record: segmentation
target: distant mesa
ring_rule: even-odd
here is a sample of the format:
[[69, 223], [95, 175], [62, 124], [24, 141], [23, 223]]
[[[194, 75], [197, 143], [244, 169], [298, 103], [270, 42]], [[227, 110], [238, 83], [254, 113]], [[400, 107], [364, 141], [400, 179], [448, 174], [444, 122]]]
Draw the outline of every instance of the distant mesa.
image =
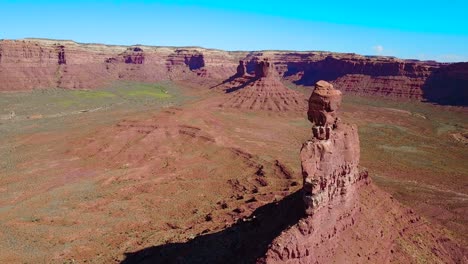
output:
[[[468, 96], [466, 87], [467, 63], [452, 64], [429, 61], [405, 60], [390, 57], [374, 56], [364, 56], [356, 54], [312, 51], [308, 52], [292, 51], [227, 51], [190, 47], [158, 47], [137, 45], [129, 46], [78, 43], [71, 41], [39, 39], [25, 39], [21, 40], [0, 40], [0, 91], [10, 91], [57, 87], [75, 89], [87, 89], [103, 87], [117, 80], [124, 80], [144, 82], [155, 82], [165, 80], [187, 81], [201, 84], [199, 88], [210, 87], [221, 80], [226, 80], [223, 85], [234, 80], [230, 91], [236, 90], [246, 82], [236, 77], [248, 77], [264, 78], [274, 74], [279, 80], [311, 88], [320, 80], [328, 81], [338, 89], [345, 93], [427, 101], [442, 104], [467, 106]], [[56, 65], [67, 65], [58, 69]]]

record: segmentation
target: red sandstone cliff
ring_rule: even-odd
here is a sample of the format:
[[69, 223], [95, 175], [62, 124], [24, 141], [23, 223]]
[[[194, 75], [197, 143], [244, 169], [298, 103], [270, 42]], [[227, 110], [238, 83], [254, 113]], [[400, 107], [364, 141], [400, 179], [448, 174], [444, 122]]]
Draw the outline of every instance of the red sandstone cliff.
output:
[[457, 63], [435, 70], [428, 78], [423, 86], [424, 97], [427, 101], [436, 102], [441, 104], [458, 105], [467, 105], [468, 99], [468, 62], [463, 63]]
[[[466, 105], [466, 100], [460, 103], [460, 94], [466, 94], [466, 83], [460, 80], [466, 78], [466, 74], [459, 71], [457, 66], [427, 61], [402, 60], [390, 57], [375, 57], [325, 52], [289, 52], [275, 51], [253, 52], [230, 52], [198, 48], [179, 48], [140, 46], [132, 47], [91, 44], [80, 44], [70, 41], [28, 39], [24, 40], [0, 40], [0, 91], [22, 90], [57, 87], [68, 88], [98, 88], [117, 80], [128, 80], [151, 82], [167, 79], [176, 80], [193, 80], [197, 78], [216, 81], [223, 80], [235, 74], [238, 60], [244, 60], [247, 73], [254, 73], [257, 62], [267, 57], [281, 78], [300, 85], [311, 86], [318, 80], [325, 80], [331, 82], [341, 91], [358, 94], [384, 96], [451, 103]], [[462, 74], [460, 79], [450, 79], [454, 71]], [[444, 86], [449, 83], [449, 90]]]
[[138, 46], [134, 47], [116, 46], [109, 46], [97, 44], [80, 44], [70, 41], [40, 40], [0, 40], [0, 91], [27, 90], [37, 88], [97, 88], [102, 87], [116, 80], [127, 80], [147, 82], [153, 82], [166, 79], [182, 80], [203, 76], [208, 78], [219, 79], [225, 78], [228, 73], [235, 71], [237, 58], [223, 51], [194, 48], [179, 49], [175, 48]]
[[442, 66], [442, 64], [433, 62], [423, 62], [407, 60], [402, 60], [389, 57], [371, 57], [352, 54], [345, 54], [321, 52], [298, 52], [294, 53], [276, 52], [250, 53], [251, 61], [258, 57], [268, 56], [280, 74], [286, 79], [295, 82], [296, 84], [310, 86], [321, 80], [332, 82], [340, 91], [369, 95], [386, 96], [417, 99], [419, 100], [423, 98], [423, 94], [422, 87], [428, 77], [436, 69]]

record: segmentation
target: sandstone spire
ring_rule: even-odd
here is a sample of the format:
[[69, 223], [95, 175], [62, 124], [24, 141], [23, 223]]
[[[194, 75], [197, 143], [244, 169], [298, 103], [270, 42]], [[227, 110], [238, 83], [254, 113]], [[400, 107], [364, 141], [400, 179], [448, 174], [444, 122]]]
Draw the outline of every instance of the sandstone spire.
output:
[[337, 112], [342, 100], [342, 95], [340, 91], [335, 89], [332, 84], [324, 81], [320, 81], [316, 83], [315, 88], [309, 100], [308, 118], [313, 124], [312, 133], [313, 131], [312, 139], [304, 143], [301, 152], [301, 159], [304, 185], [303, 188], [305, 205], [307, 214], [312, 214], [315, 209], [325, 204], [330, 200], [337, 196], [346, 194], [347, 188], [359, 178], [358, 165], [360, 156], [359, 139], [356, 126], [342, 123], [337, 116]]
[[264, 60], [259, 62], [256, 64], [255, 73], [255, 77], [258, 78], [268, 77], [271, 71], [270, 64], [270, 63], [266, 57]]
[[246, 73], [246, 68], [245, 64], [243, 60], [241, 60], [240, 59], [239, 64], [237, 68], [237, 72], [235, 76], [238, 77], [244, 76]]

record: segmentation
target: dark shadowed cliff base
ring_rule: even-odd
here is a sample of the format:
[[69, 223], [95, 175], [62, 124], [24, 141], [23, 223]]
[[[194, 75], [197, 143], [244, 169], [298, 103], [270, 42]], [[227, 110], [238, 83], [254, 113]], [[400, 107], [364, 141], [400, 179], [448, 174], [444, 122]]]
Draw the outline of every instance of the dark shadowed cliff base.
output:
[[147, 248], [137, 252], [127, 253], [123, 264], [138, 263], [251, 263], [255, 263], [257, 258], [261, 257], [267, 252], [269, 244], [285, 229], [297, 223], [304, 214], [304, 208], [301, 202], [302, 192], [298, 191], [275, 203], [267, 204], [258, 208], [247, 218], [241, 219], [230, 227], [219, 232], [199, 236], [185, 243], [173, 243]]
[[427, 78], [422, 88], [425, 101], [445, 105], [453, 105], [464, 106], [468, 105], [468, 63], [455, 63], [436, 70]]

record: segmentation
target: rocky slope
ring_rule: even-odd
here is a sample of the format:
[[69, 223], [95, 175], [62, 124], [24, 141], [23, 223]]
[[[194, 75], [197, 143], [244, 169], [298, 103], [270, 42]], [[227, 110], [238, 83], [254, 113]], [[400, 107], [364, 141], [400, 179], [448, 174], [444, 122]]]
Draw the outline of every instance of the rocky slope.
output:
[[306, 107], [306, 100], [303, 95], [284, 86], [281, 82], [278, 75], [267, 60], [256, 62], [255, 75], [253, 76], [246, 75], [246, 71], [243, 60], [239, 63], [236, 74], [224, 82], [221, 86], [227, 94], [225, 101], [220, 104], [221, 107], [229, 107], [242, 109], [257, 110], [280, 111], [280, 112], [289, 111], [305, 111]]
[[303, 181], [303, 194], [306, 216], [274, 239], [264, 257], [258, 260], [262, 263], [387, 263], [391, 262], [406, 263], [466, 263], [466, 250], [460, 248], [451, 240], [442, 236], [436, 228], [431, 228], [428, 223], [396, 202], [392, 197], [373, 186], [365, 171], [359, 172], [359, 139], [356, 126], [343, 123], [336, 114], [341, 102], [341, 92], [333, 88], [331, 84], [321, 81], [316, 84], [315, 89], [310, 98], [308, 116], [313, 125], [313, 137], [304, 143], [301, 152], [301, 158]]
[[[71, 41], [32, 39], [23, 40], [0, 40], [0, 91], [23, 90], [38, 88], [60, 87], [65, 88], [98, 88], [117, 80], [130, 80], [146, 82], [152, 82], [165, 79], [199, 81], [223, 80], [236, 73], [237, 62], [241, 59], [245, 62], [247, 74], [254, 72], [256, 63], [268, 57], [271, 64], [282, 78], [300, 85], [313, 86], [315, 82], [322, 79], [333, 83], [338, 89], [350, 93], [442, 102], [466, 104], [466, 100], [460, 103], [459, 94], [467, 89], [465, 82], [449, 80], [449, 90], [445, 86], [445, 78], [453, 78], [452, 72], [458, 72], [463, 79], [467, 75], [458, 70], [458, 66], [448, 67], [450, 65], [429, 61], [402, 60], [390, 57], [376, 57], [325, 52], [297, 52], [277, 51], [249, 52], [231, 52], [199, 48], [185, 48], [138, 46], [129, 47], [94, 44], [81, 44]], [[434, 86], [434, 79], [438, 80]]]

